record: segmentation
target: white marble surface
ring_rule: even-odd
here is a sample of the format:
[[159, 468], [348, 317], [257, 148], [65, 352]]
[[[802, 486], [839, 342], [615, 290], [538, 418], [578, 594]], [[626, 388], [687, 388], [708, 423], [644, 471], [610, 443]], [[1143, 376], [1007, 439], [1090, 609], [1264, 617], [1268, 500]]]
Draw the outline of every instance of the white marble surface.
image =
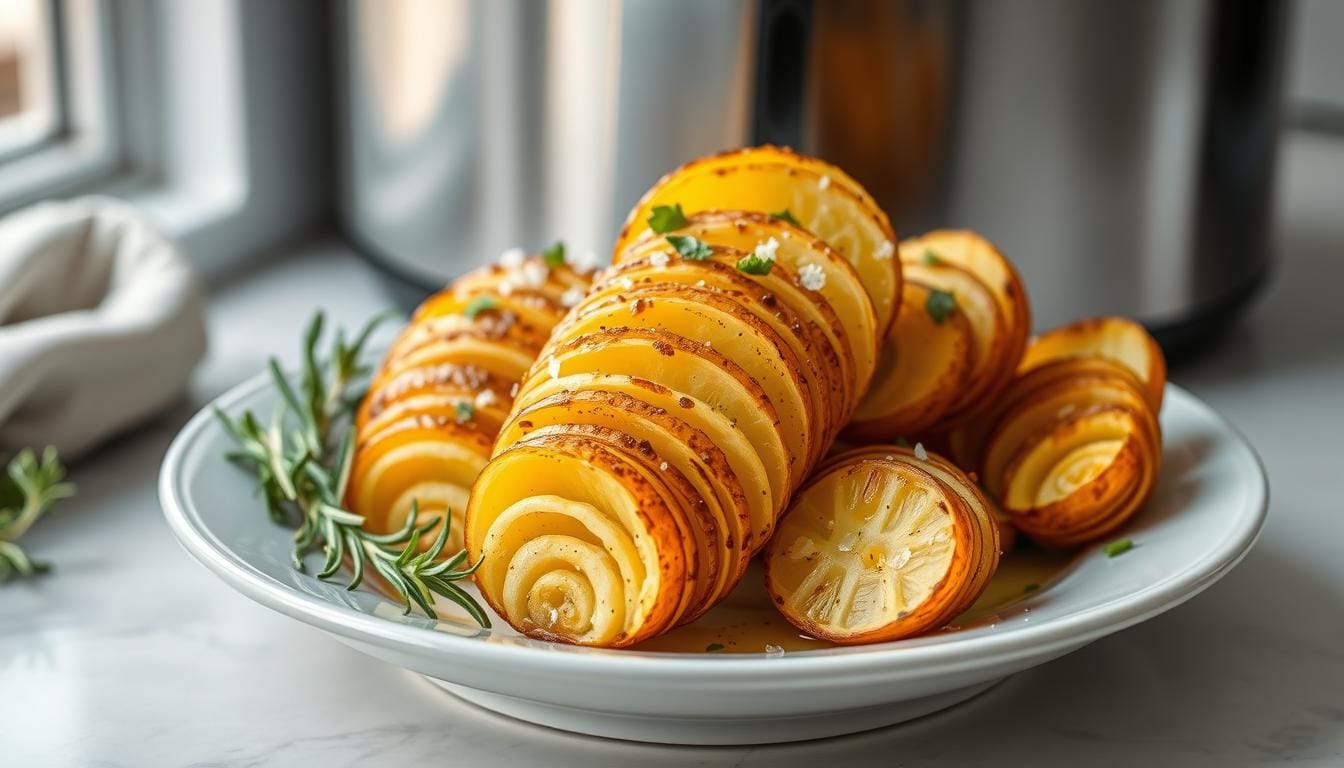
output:
[[852, 737], [776, 747], [711, 749], [653, 747], [572, 736], [503, 719], [457, 701], [407, 673], [362, 656], [317, 632], [258, 606], [225, 587], [177, 548], [160, 516], [154, 489], [158, 464], [174, 431], [198, 405], [255, 372], [272, 353], [291, 358], [298, 326], [320, 303], [351, 324], [385, 303], [368, 269], [334, 243], [305, 248], [217, 291], [211, 315], [212, 349], [187, 403], [73, 469], [82, 493], [36, 527], [25, 541], [35, 554], [58, 562], [58, 572], [40, 582], [0, 589], [0, 766], [170, 766], [409, 765], [422, 760], [449, 765], [843, 765], [866, 759], [889, 765], [1238, 765], [1257, 764], [1344, 765], [1344, 493], [1344, 237], [1344, 151], [1312, 138], [1296, 138], [1286, 154], [1280, 258], [1274, 282], [1248, 319], [1198, 363], [1176, 369], [1173, 377], [1231, 418], [1259, 450], [1269, 470], [1273, 503], [1264, 537], [1240, 567], [1215, 587], [1169, 614], [1011, 679], [961, 708], [901, 726]]

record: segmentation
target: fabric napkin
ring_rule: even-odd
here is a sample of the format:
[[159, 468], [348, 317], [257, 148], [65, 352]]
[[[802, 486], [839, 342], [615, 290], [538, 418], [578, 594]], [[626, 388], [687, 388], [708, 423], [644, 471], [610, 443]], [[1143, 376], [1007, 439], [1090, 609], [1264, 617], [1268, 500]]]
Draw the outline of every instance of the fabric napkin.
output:
[[87, 197], [68, 201], [37, 204], [0, 219], [0, 456], [27, 447], [55, 446], [65, 460], [73, 459], [163, 408], [178, 397], [205, 349], [202, 291], [186, 259], [173, 242], [158, 234], [133, 207], [111, 198]]

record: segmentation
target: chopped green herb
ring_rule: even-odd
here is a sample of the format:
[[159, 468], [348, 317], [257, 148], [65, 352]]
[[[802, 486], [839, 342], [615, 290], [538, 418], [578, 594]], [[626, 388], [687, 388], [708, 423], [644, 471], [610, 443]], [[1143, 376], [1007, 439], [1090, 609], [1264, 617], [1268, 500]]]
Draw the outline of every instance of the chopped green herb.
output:
[[1104, 554], [1109, 558], [1114, 558], [1128, 551], [1134, 547], [1133, 542], [1129, 539], [1121, 539], [1106, 544], [1103, 549]]
[[786, 209], [776, 212], [769, 213], [770, 218], [784, 221], [799, 227], [800, 223], [796, 220], [788, 209]]
[[705, 647], [705, 652], [716, 652], [721, 651], [726, 647], [720, 643], [710, 643]]
[[935, 266], [940, 264], [944, 261], [936, 252], [931, 249], [927, 249], [923, 252], [922, 259], [926, 265]]
[[668, 206], [655, 206], [647, 222], [656, 233], [664, 234], [686, 226], [688, 222], [679, 203]]
[[900, 447], [907, 448], [912, 448], [912, 443], [906, 438], [901, 436], [897, 436], [893, 441], [894, 444]]
[[462, 401], [455, 405], [456, 417], [457, 423], [463, 423], [471, 420], [474, 415], [474, 405], [470, 402]]
[[1023, 590], [1024, 593], [1030, 593], [1035, 591], [1040, 588], [1040, 584], [1032, 582], [1026, 585]]
[[713, 255], [712, 249], [705, 243], [692, 236], [669, 235], [665, 238], [677, 251], [684, 258], [690, 260], [706, 260]]
[[774, 264], [773, 260], [761, 257], [754, 252], [744, 257], [737, 262], [737, 269], [744, 273], [752, 275], [768, 275]]
[[953, 293], [939, 289], [932, 289], [925, 303], [926, 310], [936, 324], [940, 324], [958, 307]]
[[564, 266], [565, 262], [565, 245], [563, 241], [558, 241], [542, 251], [542, 256], [543, 260], [547, 267], [554, 269]]
[[498, 299], [493, 296], [485, 295], [481, 295], [472, 300], [463, 310], [463, 314], [470, 319], [474, 319], [482, 312], [494, 309], [499, 305]]

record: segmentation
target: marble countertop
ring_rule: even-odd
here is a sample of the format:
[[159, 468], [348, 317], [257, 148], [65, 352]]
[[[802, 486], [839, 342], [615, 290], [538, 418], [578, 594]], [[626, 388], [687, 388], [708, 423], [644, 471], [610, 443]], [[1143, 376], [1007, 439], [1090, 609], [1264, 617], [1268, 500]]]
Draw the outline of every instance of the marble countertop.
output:
[[456, 700], [408, 673], [374, 660], [233, 593], [177, 547], [161, 517], [156, 496], [157, 470], [168, 442], [187, 417], [209, 399], [261, 369], [268, 355], [292, 359], [298, 327], [325, 300], [336, 319], [352, 325], [386, 304], [371, 271], [337, 242], [316, 243], [277, 257], [216, 291], [210, 310], [211, 352], [182, 406], [73, 468], [81, 494], [37, 525], [24, 541], [33, 553], [59, 564], [52, 577], [0, 590], [0, 764], [8, 766], [168, 766], [409, 765], [422, 760], [446, 764], [584, 766], [848, 764], [862, 758], [898, 765], [938, 764], [1147, 765], [1344, 764], [1344, 493], [1338, 488], [1344, 463], [1344, 222], [1344, 152], [1315, 137], [1298, 137], [1286, 151], [1277, 273], [1261, 301], [1230, 334], [1196, 362], [1175, 368], [1172, 377], [1231, 418], [1261, 454], [1270, 475], [1272, 502], [1264, 537], [1241, 565], [1216, 586], [1170, 613], [1013, 678], [963, 706], [912, 723], [850, 737], [775, 747], [709, 748], [654, 747], [574, 736], [501, 718]]

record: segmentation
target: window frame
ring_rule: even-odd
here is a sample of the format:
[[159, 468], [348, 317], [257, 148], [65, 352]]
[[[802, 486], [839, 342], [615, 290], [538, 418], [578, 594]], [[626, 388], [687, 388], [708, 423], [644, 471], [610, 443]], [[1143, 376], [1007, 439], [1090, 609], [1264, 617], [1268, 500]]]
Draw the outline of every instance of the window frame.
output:
[[332, 9], [326, 0], [288, 0], [278, 3], [238, 0], [52, 0], [61, 5], [68, 102], [66, 130], [44, 146], [0, 165], [0, 215], [45, 198], [106, 193], [137, 205], [163, 233], [177, 240], [209, 281], [230, 272], [262, 252], [281, 246], [331, 221], [334, 204], [334, 115], [330, 102]]
[[113, 59], [112, 28], [113, 9], [110, 0], [52, 0], [48, 8], [54, 19], [48, 30], [57, 38], [51, 41], [55, 86], [55, 130], [45, 138], [0, 156], [0, 211], [5, 211], [109, 177], [119, 166], [121, 131], [116, 112], [117, 70]]

